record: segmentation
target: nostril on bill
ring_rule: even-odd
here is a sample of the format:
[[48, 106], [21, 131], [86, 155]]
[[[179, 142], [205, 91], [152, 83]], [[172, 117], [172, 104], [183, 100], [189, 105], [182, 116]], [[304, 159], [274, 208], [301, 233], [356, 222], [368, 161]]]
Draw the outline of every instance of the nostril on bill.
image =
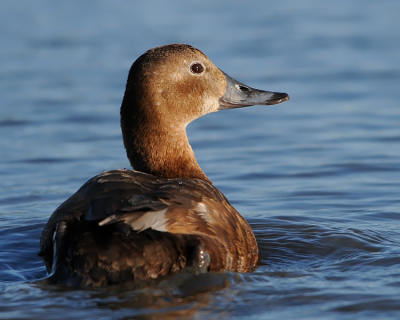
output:
[[246, 92], [251, 90], [249, 88], [242, 85], [239, 85], [238, 87], [242, 92]]

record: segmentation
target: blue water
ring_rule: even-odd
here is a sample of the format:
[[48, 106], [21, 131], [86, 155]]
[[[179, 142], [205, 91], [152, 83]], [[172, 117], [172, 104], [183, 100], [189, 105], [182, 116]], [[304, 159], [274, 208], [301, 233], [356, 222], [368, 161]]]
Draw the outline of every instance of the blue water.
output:
[[[396, 0], [310, 1], [150, 1], [142, 2], [110, 1], [20, 1], [0, 1], [0, 318], [13, 319], [93, 318], [188, 319], [399, 319], [400, 314], [400, 2]], [[290, 93], [291, 100], [282, 104], [223, 111], [203, 117], [187, 127], [189, 138], [202, 169], [254, 228], [264, 263], [252, 274], [217, 273], [198, 276], [181, 275], [134, 290], [68, 290], [56, 287], [44, 287], [33, 283], [46, 275], [44, 264], [37, 255], [41, 230], [52, 212], [88, 179], [104, 170], [129, 167], [122, 142], [119, 124], [119, 109], [129, 68], [133, 61], [149, 48], [175, 42], [188, 43], [202, 50], [220, 68], [235, 78], [253, 87]]]

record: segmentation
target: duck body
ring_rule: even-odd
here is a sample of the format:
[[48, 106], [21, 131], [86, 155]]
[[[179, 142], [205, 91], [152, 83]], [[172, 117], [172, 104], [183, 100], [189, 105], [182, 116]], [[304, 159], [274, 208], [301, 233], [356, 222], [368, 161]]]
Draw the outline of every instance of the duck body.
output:
[[221, 110], [260, 104], [274, 104], [289, 100], [289, 95], [253, 89], [231, 78], [213, 65], [202, 52], [188, 45], [174, 44], [150, 50], [137, 59], [130, 70], [121, 109], [121, 125], [124, 143], [130, 163], [136, 170], [116, 170], [104, 172], [91, 179], [53, 213], [43, 231], [40, 243], [42, 257], [49, 273], [48, 282], [77, 287], [95, 287], [111, 285], [122, 285], [142, 280], [153, 279], [186, 269], [195, 273], [224, 270], [238, 272], [250, 272], [257, 266], [259, 255], [257, 243], [251, 227], [207, 177], [198, 165], [186, 135], [186, 125], [205, 114]]
[[116, 170], [103, 173], [91, 179], [56, 210], [47, 225], [41, 239], [42, 255], [47, 263], [47, 268], [55, 282], [75, 286], [91, 286], [120, 285], [126, 282], [156, 278], [189, 267], [195, 272], [227, 270], [241, 272], [249, 272], [255, 268], [258, 258], [257, 243], [251, 228], [243, 217], [231, 206], [229, 202], [219, 190], [209, 183], [199, 179], [167, 179], [131, 170]]

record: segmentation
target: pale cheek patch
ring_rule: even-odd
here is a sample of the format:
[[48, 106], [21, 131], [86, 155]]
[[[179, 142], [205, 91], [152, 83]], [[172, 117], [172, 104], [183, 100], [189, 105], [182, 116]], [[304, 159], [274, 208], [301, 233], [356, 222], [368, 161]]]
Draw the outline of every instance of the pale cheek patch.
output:
[[204, 99], [203, 110], [203, 115], [210, 113], [217, 112], [219, 107], [219, 105], [218, 100], [217, 100], [213, 98], [206, 98]]

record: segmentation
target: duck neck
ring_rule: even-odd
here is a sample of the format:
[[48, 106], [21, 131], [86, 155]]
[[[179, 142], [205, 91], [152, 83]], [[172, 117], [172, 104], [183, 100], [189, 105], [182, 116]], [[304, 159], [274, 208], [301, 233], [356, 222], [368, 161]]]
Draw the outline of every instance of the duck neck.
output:
[[193, 151], [189, 143], [186, 133], [186, 127], [153, 114], [149, 117], [138, 114], [126, 118], [123, 114], [123, 108], [121, 108], [121, 125], [124, 143], [130, 163], [135, 170], [161, 177], [168, 178], [192, 178], [201, 179], [211, 183], [198, 164]]

